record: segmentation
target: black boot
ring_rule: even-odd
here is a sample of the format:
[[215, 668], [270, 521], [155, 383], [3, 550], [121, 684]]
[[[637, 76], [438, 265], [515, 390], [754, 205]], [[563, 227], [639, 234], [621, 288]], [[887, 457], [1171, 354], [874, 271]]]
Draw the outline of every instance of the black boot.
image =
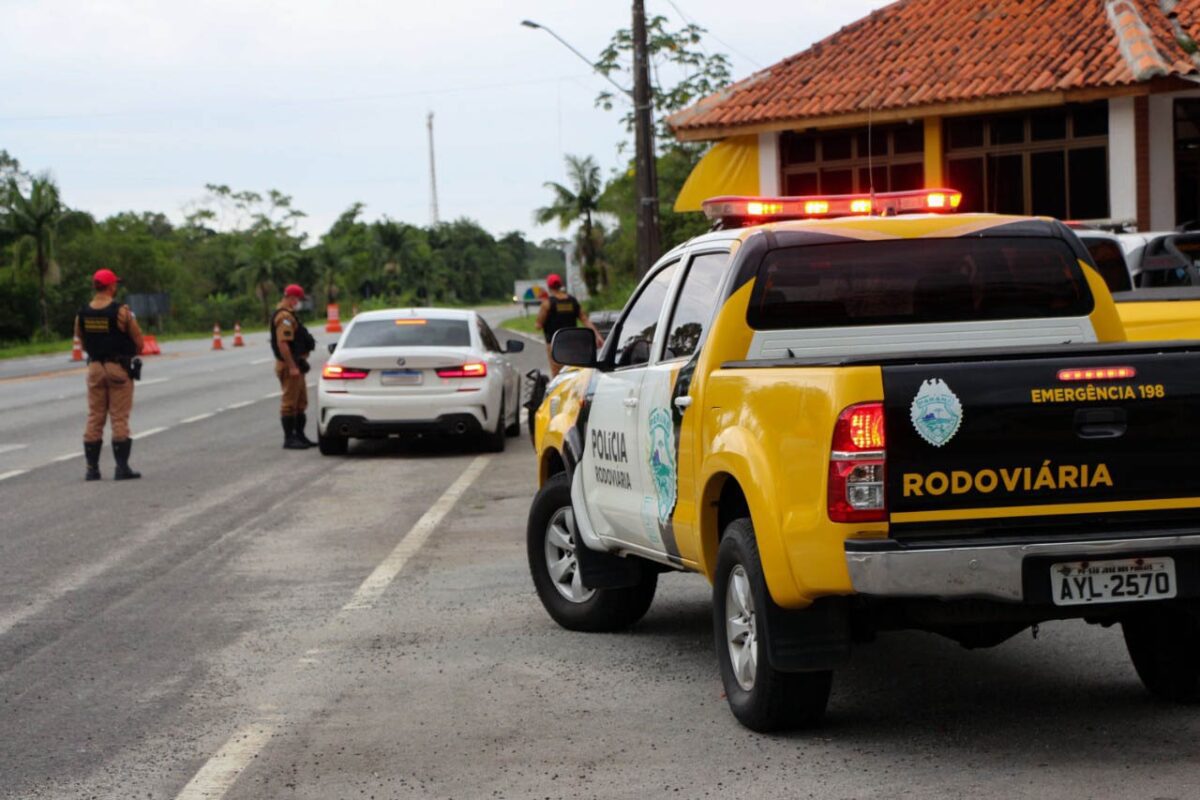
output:
[[295, 415], [296, 438], [308, 447], [314, 447], [318, 445], [312, 441], [306, 436], [305, 429], [307, 421], [306, 413], [302, 412]]
[[281, 421], [285, 436], [283, 448], [296, 450], [307, 449], [308, 446], [296, 436], [296, 418], [293, 416], [282, 416]]
[[84, 442], [85, 457], [87, 465], [85, 477], [85, 481], [94, 481], [102, 479], [99, 467], [99, 460], [102, 447], [102, 441], [95, 442]]
[[131, 452], [132, 439], [126, 439], [121, 441], [113, 441], [112, 445], [115, 461], [116, 459], [116, 469], [114, 475], [114, 480], [122, 480], [137, 479], [141, 478], [141, 473], [132, 470], [129, 465], [129, 460]]

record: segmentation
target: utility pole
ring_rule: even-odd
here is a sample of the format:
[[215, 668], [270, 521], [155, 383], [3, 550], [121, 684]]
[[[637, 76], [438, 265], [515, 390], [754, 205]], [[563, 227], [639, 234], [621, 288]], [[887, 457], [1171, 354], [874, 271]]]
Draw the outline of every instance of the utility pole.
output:
[[427, 121], [429, 156], [430, 183], [431, 195], [431, 204], [430, 208], [431, 216], [431, 224], [436, 226], [439, 222], [439, 217], [435, 163], [433, 123], [434, 115], [430, 110], [427, 115]]
[[639, 274], [644, 276], [660, 255], [660, 237], [653, 118], [653, 103], [649, 79], [649, 61], [643, 0], [633, 0], [632, 11], [633, 59], [634, 81], [633, 98], [635, 109], [635, 165], [638, 201], [637, 214], [637, 266]]

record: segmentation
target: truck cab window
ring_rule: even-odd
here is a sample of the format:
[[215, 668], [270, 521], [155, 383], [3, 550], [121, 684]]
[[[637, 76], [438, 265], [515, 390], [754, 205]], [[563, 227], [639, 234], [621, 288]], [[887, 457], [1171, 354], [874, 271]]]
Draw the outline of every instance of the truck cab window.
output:
[[718, 290], [730, 257], [727, 252], [699, 254], [693, 258], [678, 297], [668, 330], [664, 360], [686, 357], [694, 354], [711, 319], [718, 300]]
[[678, 265], [676, 261], [662, 269], [647, 283], [632, 304], [620, 325], [614, 363], [617, 368], [635, 366], [648, 363], [661, 310], [667, 299], [668, 290]]

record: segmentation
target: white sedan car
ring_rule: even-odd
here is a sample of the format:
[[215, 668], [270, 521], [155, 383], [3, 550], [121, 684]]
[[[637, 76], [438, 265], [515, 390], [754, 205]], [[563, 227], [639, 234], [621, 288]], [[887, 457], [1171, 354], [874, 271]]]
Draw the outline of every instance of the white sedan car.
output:
[[490, 451], [502, 451], [507, 437], [520, 434], [520, 374], [506, 355], [522, 351], [523, 342], [509, 339], [503, 347], [485, 321], [474, 311], [418, 308], [365, 312], [352, 319], [324, 366], [318, 388], [318, 428], [320, 452], [326, 455], [345, 454], [349, 439], [396, 435], [439, 433], [454, 436], [479, 436]]

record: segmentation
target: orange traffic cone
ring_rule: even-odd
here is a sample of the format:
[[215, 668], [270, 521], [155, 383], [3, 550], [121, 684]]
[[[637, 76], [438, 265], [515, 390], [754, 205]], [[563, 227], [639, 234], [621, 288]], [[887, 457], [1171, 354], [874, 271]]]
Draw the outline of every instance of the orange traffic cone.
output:
[[325, 332], [330, 333], [342, 332], [342, 328], [340, 324], [340, 310], [338, 304], [331, 303], [327, 305], [327, 323], [325, 327]]
[[83, 356], [81, 340], [79, 336], [75, 336], [73, 340], [73, 344], [71, 358], [71, 362], [78, 362], [83, 361]]
[[213, 334], [212, 350], [224, 350], [221, 337], [221, 332], [219, 323], [214, 323]]
[[233, 346], [236, 347], [244, 347], [244, 342], [240, 326], [240, 323], [235, 322], [235, 328]]
[[143, 344], [141, 352], [141, 355], [159, 355], [162, 351], [156, 340], [156, 336], [147, 334], [143, 338]]

